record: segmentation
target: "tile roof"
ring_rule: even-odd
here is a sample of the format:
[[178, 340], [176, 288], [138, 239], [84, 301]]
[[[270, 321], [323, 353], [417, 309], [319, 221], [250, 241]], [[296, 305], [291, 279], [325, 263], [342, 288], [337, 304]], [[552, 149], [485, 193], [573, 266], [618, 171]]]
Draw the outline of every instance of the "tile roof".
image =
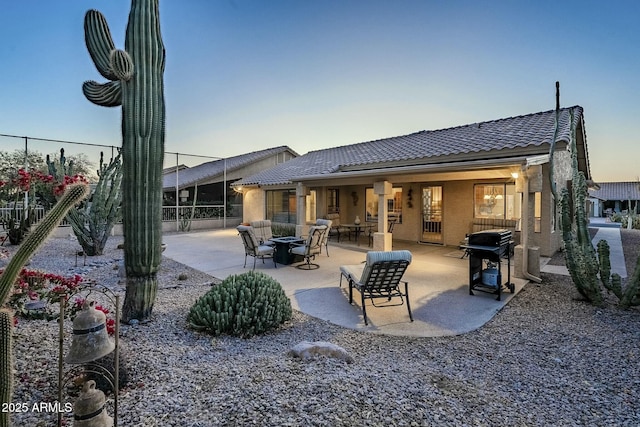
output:
[[636, 181], [630, 182], [610, 182], [598, 183], [600, 190], [589, 189], [589, 195], [598, 199], [607, 201], [608, 200], [617, 200], [621, 201], [630, 200], [640, 200], [640, 182]]
[[[223, 175], [226, 160], [227, 173], [234, 170], [244, 167], [250, 164], [281, 152], [288, 151], [296, 155], [298, 155], [287, 146], [280, 146], [258, 151], [257, 151], [223, 159], [216, 160], [204, 163], [193, 167], [178, 170], [178, 188], [184, 188], [201, 181], [214, 178]], [[176, 172], [168, 173], [163, 176], [163, 189], [175, 189], [176, 181]]]
[[[285, 163], [238, 181], [233, 185], [267, 185], [290, 184], [296, 178], [334, 173], [339, 171], [372, 169], [402, 165], [434, 164], [459, 160], [505, 157], [513, 156], [513, 149], [527, 149], [538, 154], [548, 154], [549, 144], [553, 137], [555, 118], [555, 110], [431, 131], [422, 131], [406, 135], [309, 152]], [[578, 123], [582, 120], [583, 109], [579, 105], [560, 109], [560, 129], [557, 141], [570, 141], [570, 111], [574, 111], [574, 121]]]

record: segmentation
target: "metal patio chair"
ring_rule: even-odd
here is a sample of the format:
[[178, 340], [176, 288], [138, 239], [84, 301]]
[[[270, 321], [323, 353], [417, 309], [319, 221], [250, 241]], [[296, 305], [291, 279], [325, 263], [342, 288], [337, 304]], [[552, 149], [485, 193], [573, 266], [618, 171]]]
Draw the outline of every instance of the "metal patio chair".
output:
[[255, 269], [256, 261], [258, 258], [262, 259], [263, 263], [265, 258], [272, 258], [274, 261], [274, 267], [277, 268], [275, 257], [275, 247], [266, 245], [261, 245], [258, 240], [251, 226], [238, 225], [237, 229], [242, 239], [245, 250], [245, 259], [243, 268], [246, 268], [246, 264], [247, 256], [251, 256], [254, 257], [253, 269]]
[[331, 228], [332, 224], [332, 220], [324, 219], [317, 219], [316, 221], [316, 225], [320, 226], [322, 225], [326, 226], [326, 230], [323, 236], [323, 238], [321, 244], [321, 249], [323, 245], [324, 246], [326, 255], [329, 256], [328, 251], [328, 244], [329, 232]]
[[309, 232], [307, 239], [304, 244], [293, 246], [289, 249], [289, 253], [304, 257], [306, 263], [299, 264], [295, 268], [311, 270], [319, 268], [319, 264], [311, 263], [311, 259], [315, 259], [315, 256], [321, 252], [322, 241], [327, 228], [326, 226], [322, 225], [320, 226], [311, 226]]
[[[365, 325], [368, 325], [365, 302], [369, 298], [375, 307], [383, 307], [401, 305], [405, 303], [405, 297], [410, 320], [413, 321], [408, 292], [408, 282], [401, 280], [412, 259], [412, 253], [406, 250], [396, 251], [368, 251], [365, 265], [345, 265], [340, 267], [341, 274], [340, 281], [341, 286], [343, 277], [349, 281], [349, 303], [353, 305], [353, 287], [360, 291], [362, 309]], [[376, 299], [384, 298], [389, 302], [395, 297], [400, 298], [400, 303], [376, 305]], [[400, 288], [400, 283], [404, 283], [404, 293]]]

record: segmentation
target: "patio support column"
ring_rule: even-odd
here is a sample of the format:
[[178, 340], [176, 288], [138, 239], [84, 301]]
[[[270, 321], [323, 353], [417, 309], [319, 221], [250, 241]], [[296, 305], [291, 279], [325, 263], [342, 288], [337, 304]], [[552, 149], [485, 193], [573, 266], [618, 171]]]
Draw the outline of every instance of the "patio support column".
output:
[[378, 232], [374, 233], [373, 244], [373, 250], [378, 251], [388, 251], [392, 250], [392, 234], [387, 232], [388, 215], [387, 204], [387, 199], [392, 195], [392, 184], [387, 181], [378, 181], [374, 183], [374, 193], [379, 196], [378, 213]]
[[296, 186], [296, 236], [301, 236], [307, 234], [308, 228], [306, 224], [306, 197], [308, 194], [308, 188], [299, 182]]
[[521, 176], [516, 182], [516, 191], [522, 193], [521, 234], [521, 241], [520, 245], [516, 246], [514, 252], [514, 276], [528, 279], [540, 283], [539, 272], [540, 272], [539, 247], [531, 247], [530, 237], [535, 231], [535, 193], [542, 190], [542, 168], [538, 165], [527, 167], [523, 167]]

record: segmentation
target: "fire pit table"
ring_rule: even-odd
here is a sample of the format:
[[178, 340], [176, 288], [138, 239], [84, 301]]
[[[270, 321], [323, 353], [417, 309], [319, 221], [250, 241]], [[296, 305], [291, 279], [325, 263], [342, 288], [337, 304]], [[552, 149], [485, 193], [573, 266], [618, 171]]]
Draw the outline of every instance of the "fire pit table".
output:
[[270, 241], [275, 243], [276, 250], [275, 255], [275, 262], [286, 265], [292, 264], [295, 261], [296, 255], [289, 253], [289, 249], [291, 244], [296, 244], [303, 243], [304, 239], [297, 237], [289, 236], [281, 237], [271, 238]]

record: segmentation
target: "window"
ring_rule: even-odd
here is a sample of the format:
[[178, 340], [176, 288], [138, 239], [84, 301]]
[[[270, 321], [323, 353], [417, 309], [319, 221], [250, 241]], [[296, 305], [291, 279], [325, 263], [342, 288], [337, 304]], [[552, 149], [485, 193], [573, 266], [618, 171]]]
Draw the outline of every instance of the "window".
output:
[[[402, 187], [394, 187], [392, 190], [392, 195], [387, 201], [387, 208], [389, 221], [396, 219], [397, 223], [402, 223]], [[378, 221], [379, 196], [375, 194], [373, 188], [367, 188], [365, 192], [365, 205], [366, 209], [365, 214], [365, 221]]]
[[474, 187], [474, 218], [521, 219], [521, 198], [519, 194], [515, 192], [515, 184], [476, 184]]
[[331, 214], [332, 213], [339, 213], [339, 190], [337, 189], [333, 189], [329, 188], [327, 194], [328, 203], [327, 208], [327, 213]]
[[290, 189], [288, 190], [274, 190], [266, 191], [266, 219], [279, 223], [296, 223], [296, 214], [297, 210], [296, 203], [296, 193], [294, 189]]

